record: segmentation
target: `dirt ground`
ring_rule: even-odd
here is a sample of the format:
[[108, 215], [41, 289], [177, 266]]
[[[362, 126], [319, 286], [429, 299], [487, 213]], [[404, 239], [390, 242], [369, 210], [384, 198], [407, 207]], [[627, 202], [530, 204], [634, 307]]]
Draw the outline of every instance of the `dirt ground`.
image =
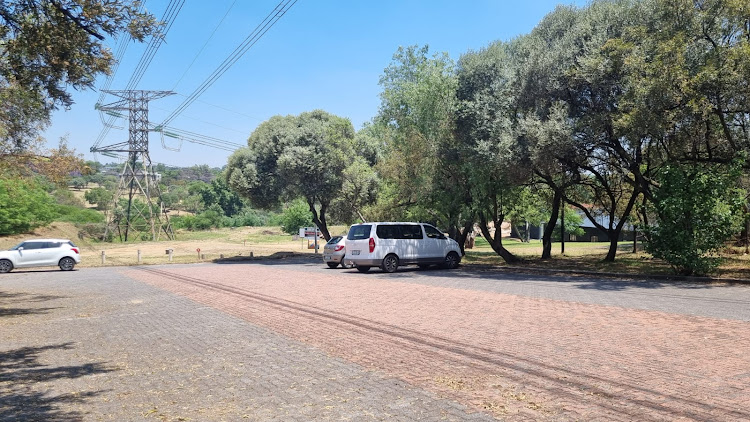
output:
[[[230, 230], [214, 231], [201, 233], [202, 239], [180, 240], [195, 234], [188, 235], [177, 233], [176, 240], [162, 240], [154, 242], [110, 243], [93, 242], [79, 239], [76, 227], [70, 223], [54, 223], [48, 227], [40, 228], [29, 234], [0, 237], [0, 249], [7, 249], [29, 238], [68, 238], [81, 248], [82, 261], [79, 267], [95, 267], [105, 265], [138, 265], [138, 251], [140, 251], [141, 263], [148, 264], [169, 263], [169, 256], [165, 251], [173, 249], [172, 263], [192, 263], [209, 261], [221, 258], [257, 256], [268, 256], [282, 252], [314, 254], [314, 249], [308, 249], [307, 240], [293, 240], [292, 236], [284, 235], [278, 229], [266, 227], [247, 227]], [[322, 252], [323, 239], [318, 247]], [[102, 251], [106, 256], [102, 264]]]

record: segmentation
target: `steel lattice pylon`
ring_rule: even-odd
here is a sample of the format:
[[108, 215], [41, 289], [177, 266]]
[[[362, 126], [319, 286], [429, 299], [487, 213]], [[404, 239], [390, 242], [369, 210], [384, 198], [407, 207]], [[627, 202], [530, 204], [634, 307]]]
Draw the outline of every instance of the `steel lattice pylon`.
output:
[[[91, 152], [128, 152], [128, 159], [120, 176], [119, 181], [107, 219], [105, 238], [116, 234], [122, 241], [128, 241], [129, 236], [136, 236], [141, 240], [146, 234], [153, 240], [158, 240], [162, 232], [170, 239], [174, 239], [174, 234], [166, 211], [163, 204], [156, 174], [153, 171], [148, 145], [149, 126], [148, 119], [148, 102], [174, 93], [170, 91], [109, 90], [103, 91], [122, 99], [118, 101], [98, 108], [103, 111], [129, 111], [129, 141], [102, 147], [93, 147]], [[127, 204], [121, 203], [120, 198], [127, 192]]]

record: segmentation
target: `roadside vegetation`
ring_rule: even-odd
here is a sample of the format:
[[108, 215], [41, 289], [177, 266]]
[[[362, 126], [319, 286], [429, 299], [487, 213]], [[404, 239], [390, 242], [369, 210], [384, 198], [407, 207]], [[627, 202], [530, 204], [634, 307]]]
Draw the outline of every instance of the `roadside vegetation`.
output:
[[[377, 115], [357, 132], [348, 119], [319, 109], [288, 116], [275, 116], [260, 124], [248, 139], [248, 146], [233, 153], [224, 168], [156, 166], [159, 188], [177, 234], [188, 240], [194, 233], [207, 239], [236, 227], [274, 227], [293, 235], [300, 226], [318, 225], [327, 240], [332, 234], [331, 227], [362, 221], [426, 221], [440, 227], [463, 246], [479, 232], [478, 248], [468, 251], [467, 261], [531, 267], [546, 266], [666, 272], [688, 275], [722, 274], [728, 266], [743, 266], [750, 251], [748, 185], [750, 181], [750, 95], [750, 11], [747, 2], [732, 0], [660, 0], [618, 1], [599, 0], [582, 7], [560, 6], [543, 18], [530, 33], [464, 53], [457, 60], [423, 46], [399, 47], [380, 78], [381, 102]], [[48, 122], [50, 110], [71, 100], [62, 86], [87, 87], [112, 65], [111, 57], [101, 55], [95, 35], [83, 31], [75, 9], [49, 18], [82, 36], [77, 43], [55, 46], [75, 52], [79, 61], [29, 67], [22, 72], [0, 64], [0, 99], [25, 113], [0, 113], [0, 235], [28, 232], [56, 221], [75, 223], [78, 237], [94, 243], [104, 239], [105, 215], [112, 210], [120, 165], [85, 162], [61, 140], [58, 149], [42, 150], [37, 134]], [[151, 17], [128, 7], [101, 10], [86, 29], [110, 34], [129, 30], [139, 41], [158, 26]], [[582, 259], [573, 251], [592, 246], [567, 242], [564, 258], [556, 254], [556, 240], [581, 235], [584, 220], [610, 240]], [[26, 10], [30, 25], [4, 35], [26, 48], [6, 52], [20, 60], [44, 47], [26, 32], [49, 11]], [[509, 240], [497, 228], [510, 220], [515, 238], [528, 240], [530, 227], [543, 227], [540, 245]], [[619, 241], [625, 236], [635, 236], [643, 247], [634, 254]], [[0, 6], [7, 16], [24, 10], [19, 1], [18, 7]], [[88, 75], [81, 80], [63, 80], [65, 75]], [[111, 19], [112, 25], [103, 26], [98, 18]], [[50, 86], [38, 83], [54, 75]]]

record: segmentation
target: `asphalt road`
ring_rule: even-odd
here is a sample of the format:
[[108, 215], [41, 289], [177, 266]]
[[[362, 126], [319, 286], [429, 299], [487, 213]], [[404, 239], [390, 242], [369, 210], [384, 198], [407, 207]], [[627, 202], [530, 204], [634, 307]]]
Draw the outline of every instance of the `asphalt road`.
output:
[[291, 261], [82, 269], [69, 273], [54, 271], [18, 271], [0, 276], [0, 420], [175, 420], [564, 420], [750, 420], [750, 315], [750, 286], [542, 276], [470, 269], [417, 271], [408, 267], [394, 274], [328, 268], [318, 263]]

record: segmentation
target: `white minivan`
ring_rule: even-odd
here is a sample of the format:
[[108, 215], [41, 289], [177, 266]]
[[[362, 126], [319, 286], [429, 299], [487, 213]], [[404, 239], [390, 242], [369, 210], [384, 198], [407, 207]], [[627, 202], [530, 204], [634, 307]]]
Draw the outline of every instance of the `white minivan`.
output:
[[434, 264], [453, 269], [459, 265], [461, 258], [461, 249], [456, 241], [448, 237], [431, 225], [422, 223], [398, 222], [375, 222], [352, 225], [349, 231], [346, 240], [347, 261], [351, 261], [359, 271], [366, 272], [372, 267], [379, 267], [386, 272], [394, 272], [401, 265], [417, 264], [422, 269]]

